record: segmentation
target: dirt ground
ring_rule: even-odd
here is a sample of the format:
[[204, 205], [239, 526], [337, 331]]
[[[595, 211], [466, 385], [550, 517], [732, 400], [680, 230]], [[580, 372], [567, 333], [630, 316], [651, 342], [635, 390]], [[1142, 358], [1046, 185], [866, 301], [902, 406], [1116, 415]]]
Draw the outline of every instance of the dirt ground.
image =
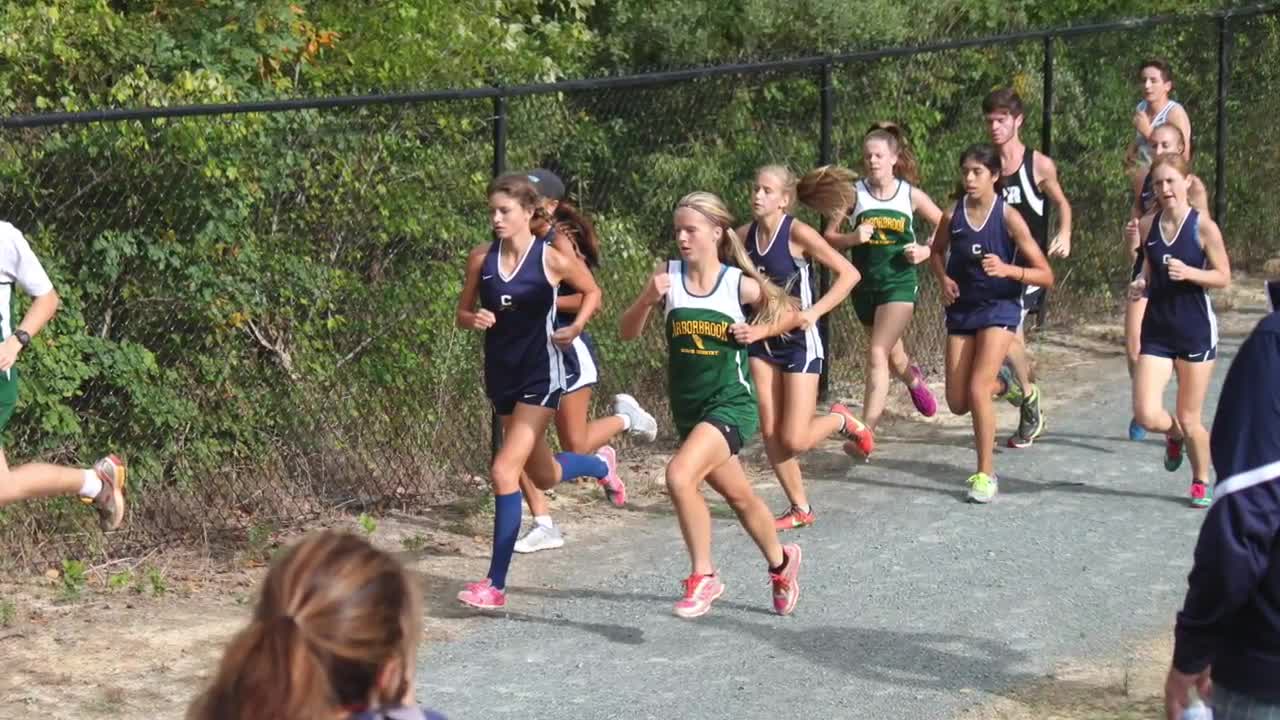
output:
[[[69, 583], [64, 574], [0, 581], [0, 717], [39, 717], [57, 720], [155, 720], [181, 717], [188, 702], [212, 674], [225, 643], [246, 620], [270, 554], [297, 535], [256, 538], [232, 560], [213, 561], [188, 552], [172, 552], [84, 569], [84, 580]], [[1158, 716], [1160, 690], [1170, 654], [1169, 632], [1140, 647], [1118, 650], [1114, 657], [1080, 659], [1064, 663], [1058, 672], [1031, 686], [1013, 689], [998, 701], [973, 707], [962, 716], [967, 720], [1008, 720], [1060, 718], [1064, 720], [1146, 718]], [[380, 546], [399, 553], [410, 567], [433, 577], [475, 578], [484, 573], [492, 524], [491, 504], [481, 498], [411, 516], [395, 515], [375, 518], [376, 527], [351, 518], [335, 525], [366, 533]], [[632, 506], [622, 512], [606, 505], [594, 485], [565, 485], [553, 498], [554, 513], [575, 542], [585, 542], [650, 516], [644, 509], [666, 505], [661, 472], [672, 448], [660, 446], [622, 458], [622, 469], [632, 493]], [[1053, 404], [1091, 392], [1091, 365], [1124, 352], [1119, 322], [1076, 327], [1070, 335], [1046, 332], [1033, 345], [1040, 368], [1054, 378]], [[428, 619], [424, 642], [438, 642], [468, 631], [469, 619], [432, 610], [453, 602], [453, 587], [427, 587]], [[929, 433], [928, 425], [968, 426], [969, 418], [953, 418], [944, 412], [925, 422], [911, 413], [903, 393], [894, 393], [882, 435]], [[1216, 304], [1223, 309], [1264, 307], [1258, 282], [1240, 282]], [[1246, 333], [1261, 316], [1254, 311], [1223, 316], [1222, 333]], [[758, 447], [746, 454], [758, 484], [773, 483]], [[1013, 409], [1001, 404], [1002, 424], [1016, 421]], [[941, 377], [930, 382], [941, 398]], [[1052, 405], [1046, 405], [1052, 433]]]

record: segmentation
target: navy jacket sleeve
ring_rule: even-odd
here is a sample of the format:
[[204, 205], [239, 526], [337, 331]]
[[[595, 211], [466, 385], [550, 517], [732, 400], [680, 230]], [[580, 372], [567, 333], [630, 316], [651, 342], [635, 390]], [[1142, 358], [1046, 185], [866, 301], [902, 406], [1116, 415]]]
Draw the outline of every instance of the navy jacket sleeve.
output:
[[1215, 500], [1201, 527], [1184, 607], [1177, 617], [1173, 666], [1183, 673], [1198, 673], [1213, 662], [1226, 620], [1248, 602], [1268, 570], [1280, 530], [1280, 313], [1273, 313], [1263, 320], [1241, 347], [1223, 384], [1211, 438], [1212, 459], [1219, 479], [1215, 488]]

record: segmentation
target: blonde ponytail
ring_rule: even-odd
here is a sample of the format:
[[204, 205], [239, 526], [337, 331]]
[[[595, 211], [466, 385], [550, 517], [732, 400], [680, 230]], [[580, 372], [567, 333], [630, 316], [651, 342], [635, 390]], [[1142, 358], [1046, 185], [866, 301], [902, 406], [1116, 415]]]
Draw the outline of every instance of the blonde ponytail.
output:
[[796, 196], [800, 203], [819, 212], [827, 218], [832, 218], [842, 216], [850, 212], [856, 203], [856, 195], [854, 184], [859, 176], [854, 172], [844, 167], [833, 165], [826, 165], [806, 173], [796, 184]]
[[725, 264], [735, 266], [758, 283], [762, 294], [762, 301], [751, 320], [753, 325], [770, 325], [778, 321], [788, 312], [798, 308], [798, 301], [762, 274], [751, 261], [741, 240], [734, 229], [734, 219], [721, 199], [712, 193], [704, 192], [693, 192], [681, 199], [677, 206], [690, 208], [698, 212], [723, 230], [722, 236], [717, 248], [719, 259]]

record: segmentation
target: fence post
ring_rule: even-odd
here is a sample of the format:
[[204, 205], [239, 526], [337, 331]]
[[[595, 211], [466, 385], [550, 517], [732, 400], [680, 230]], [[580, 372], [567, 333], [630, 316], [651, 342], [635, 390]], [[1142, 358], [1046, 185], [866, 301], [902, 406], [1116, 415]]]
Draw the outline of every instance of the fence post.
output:
[[[1042, 95], [1042, 116], [1040, 150], [1045, 156], [1052, 156], [1052, 118], [1054, 110], [1055, 83], [1054, 72], [1054, 35], [1048, 32], [1043, 39], [1042, 78], [1043, 82]], [[1043, 295], [1039, 308], [1035, 313], [1036, 321], [1034, 328], [1038, 330], [1046, 326], [1046, 320], [1049, 313], [1050, 300], [1054, 296], [1047, 290], [1041, 289]], [[1052, 227], [1053, 205], [1047, 202], [1044, 209], [1046, 227]], [[1033, 327], [1028, 323], [1027, 328]]]
[[1052, 116], [1054, 109], [1054, 38], [1052, 34], [1044, 36], [1043, 75], [1043, 97], [1041, 139], [1041, 150], [1044, 155], [1052, 156]]
[[[493, 157], [492, 174], [495, 178], [506, 170], [507, 113], [507, 98], [501, 94], [494, 97], [493, 110], [494, 114], [493, 133]], [[495, 412], [491, 414], [491, 461], [495, 458], [503, 440], [503, 430], [499, 416]]]
[[[833, 159], [832, 137], [833, 127], [833, 63], [829, 61], [821, 66], [818, 76], [819, 85], [821, 126], [818, 165], [830, 164]], [[819, 381], [819, 398], [825, 402], [829, 396], [829, 377], [831, 358], [829, 339], [830, 333], [828, 315], [823, 315], [818, 322], [818, 329], [825, 356]], [[818, 297], [824, 296], [830, 287], [830, 270], [819, 263], [818, 276]]]
[[1226, 203], [1226, 185], [1227, 111], [1226, 106], [1228, 95], [1230, 43], [1229, 24], [1229, 13], [1224, 13], [1218, 20], [1218, 65], [1215, 170], [1214, 219], [1220, 227], [1225, 227]]

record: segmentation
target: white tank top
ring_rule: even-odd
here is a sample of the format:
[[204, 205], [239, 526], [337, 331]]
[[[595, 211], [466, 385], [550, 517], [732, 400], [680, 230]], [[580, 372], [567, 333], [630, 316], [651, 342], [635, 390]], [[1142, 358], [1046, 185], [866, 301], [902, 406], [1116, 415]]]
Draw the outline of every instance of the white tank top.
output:
[[[1135, 130], [1135, 140], [1138, 151], [1138, 163], [1142, 166], [1149, 166], [1153, 160], [1151, 146], [1148, 138]], [[1170, 100], [1160, 112], [1150, 120], [1152, 130], [1168, 123], [1168, 116], [1175, 107], [1182, 107], [1177, 101]], [[1139, 102], [1136, 108], [1136, 112], [1145, 112], [1148, 106], [1148, 102], [1144, 100]], [[1190, 138], [1184, 138], [1184, 142], [1190, 142]]]

